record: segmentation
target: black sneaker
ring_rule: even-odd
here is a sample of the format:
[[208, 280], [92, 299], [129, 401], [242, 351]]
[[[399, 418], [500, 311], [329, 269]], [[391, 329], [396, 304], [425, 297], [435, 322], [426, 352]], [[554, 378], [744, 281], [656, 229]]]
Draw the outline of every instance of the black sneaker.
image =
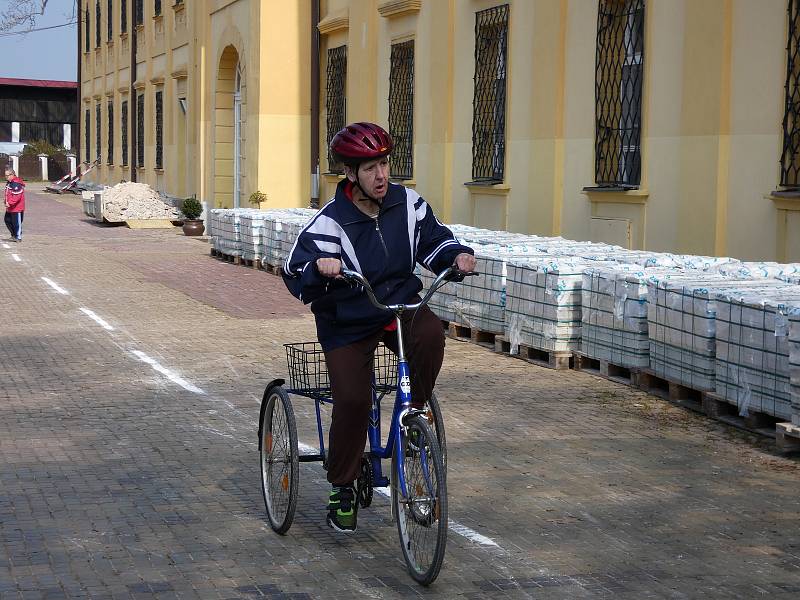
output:
[[357, 504], [355, 501], [355, 493], [352, 486], [338, 487], [334, 486], [331, 491], [329, 499], [327, 520], [327, 524], [335, 530], [344, 533], [352, 533], [356, 531], [357, 521]]

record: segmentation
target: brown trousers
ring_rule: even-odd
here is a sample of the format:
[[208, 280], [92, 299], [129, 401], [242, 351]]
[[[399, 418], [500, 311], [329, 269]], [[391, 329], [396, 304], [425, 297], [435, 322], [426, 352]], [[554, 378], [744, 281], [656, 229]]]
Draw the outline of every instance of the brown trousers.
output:
[[[365, 449], [371, 403], [371, 390], [374, 352], [379, 342], [383, 341], [390, 350], [397, 353], [397, 332], [380, 330], [367, 337], [349, 345], [337, 348], [325, 353], [334, 402], [329, 436], [327, 480], [335, 486], [351, 485], [359, 475], [361, 458]], [[429, 399], [442, 364], [444, 353], [444, 336], [441, 321], [426, 305], [415, 312], [405, 312], [402, 317], [404, 334], [405, 350], [411, 372], [413, 404], [419, 406]]]

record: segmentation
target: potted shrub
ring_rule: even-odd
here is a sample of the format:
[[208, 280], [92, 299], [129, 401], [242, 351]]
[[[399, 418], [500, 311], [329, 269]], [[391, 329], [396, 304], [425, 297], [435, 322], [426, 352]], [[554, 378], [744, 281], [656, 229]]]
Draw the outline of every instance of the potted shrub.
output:
[[181, 211], [184, 217], [183, 228], [184, 234], [188, 236], [198, 236], [203, 234], [204, 230], [204, 223], [199, 218], [203, 211], [202, 204], [196, 198], [192, 197], [184, 200], [182, 204]]
[[260, 191], [256, 191], [251, 194], [249, 199], [252, 204], [263, 210], [267, 210], [267, 201], [268, 199], [266, 194]]

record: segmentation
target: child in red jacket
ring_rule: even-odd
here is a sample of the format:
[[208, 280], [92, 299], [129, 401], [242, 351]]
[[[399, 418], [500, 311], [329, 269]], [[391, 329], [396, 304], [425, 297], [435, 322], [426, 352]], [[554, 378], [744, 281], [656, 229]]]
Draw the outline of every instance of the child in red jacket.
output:
[[5, 175], [7, 182], [5, 189], [5, 205], [6, 209], [5, 218], [5, 223], [11, 235], [13, 241], [21, 242], [22, 232], [22, 224], [24, 216], [25, 204], [25, 194], [24, 192], [25, 184], [21, 179], [17, 177], [13, 169], [6, 168]]

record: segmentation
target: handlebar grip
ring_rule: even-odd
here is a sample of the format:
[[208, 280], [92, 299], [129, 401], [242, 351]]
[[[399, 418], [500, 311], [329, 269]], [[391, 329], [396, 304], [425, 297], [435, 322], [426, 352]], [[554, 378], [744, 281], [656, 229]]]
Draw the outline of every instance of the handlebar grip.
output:
[[446, 281], [453, 282], [459, 282], [463, 281], [465, 277], [472, 276], [477, 276], [481, 273], [472, 271], [470, 272], [461, 270], [454, 267], [452, 273], [445, 278]]

